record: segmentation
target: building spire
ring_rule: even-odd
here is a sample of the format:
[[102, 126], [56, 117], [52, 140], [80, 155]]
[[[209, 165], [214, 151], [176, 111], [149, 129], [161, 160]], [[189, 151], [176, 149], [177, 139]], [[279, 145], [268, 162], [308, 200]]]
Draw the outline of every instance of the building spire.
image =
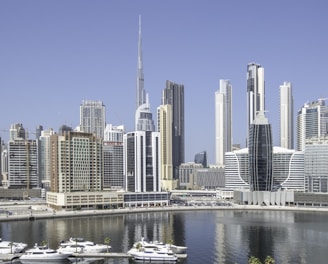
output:
[[142, 45], [141, 26], [141, 15], [139, 15], [139, 30], [138, 49], [138, 59], [137, 78], [137, 89], [136, 108], [137, 108], [146, 102], [146, 99], [144, 87], [144, 75], [143, 71], [142, 52]]

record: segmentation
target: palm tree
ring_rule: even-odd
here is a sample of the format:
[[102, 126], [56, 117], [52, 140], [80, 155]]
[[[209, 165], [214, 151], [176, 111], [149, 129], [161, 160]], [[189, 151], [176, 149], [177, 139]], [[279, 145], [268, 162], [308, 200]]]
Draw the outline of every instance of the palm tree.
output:
[[266, 264], [274, 264], [275, 262], [275, 261], [271, 256], [267, 256], [264, 262]]
[[142, 247], [142, 244], [141, 243], [137, 243], [136, 246], [136, 247], [139, 252]]
[[172, 246], [174, 242], [173, 239], [171, 239], [168, 241], [169, 247], [170, 249], [171, 247]]
[[253, 256], [251, 256], [248, 261], [248, 264], [261, 264], [261, 261], [257, 258]]
[[108, 237], [107, 236], [104, 240], [104, 242], [107, 246], [107, 254], [109, 250], [109, 245], [111, 241], [112, 240]]

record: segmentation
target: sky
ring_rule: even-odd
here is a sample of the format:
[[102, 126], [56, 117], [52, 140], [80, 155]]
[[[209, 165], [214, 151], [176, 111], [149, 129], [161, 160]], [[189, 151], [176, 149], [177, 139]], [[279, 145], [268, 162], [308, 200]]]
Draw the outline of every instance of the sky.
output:
[[246, 133], [246, 74], [247, 64], [253, 62], [260, 64], [265, 70], [265, 92], [267, 117], [272, 125], [274, 145], [279, 145], [279, 86], [285, 81], [292, 82], [293, 88], [295, 120], [297, 111], [306, 102], [328, 97], [327, 81], [328, 69], [328, 2], [324, 0], [274, 1], [252, 0], [247, 1], [199, 0], [130, 0], [28, 0], [0, 0], [0, 136], [8, 141], [10, 124], [20, 123], [32, 133], [39, 124], [45, 129], [53, 128], [56, 132], [63, 123], [74, 128], [79, 125], [80, 105], [83, 100], [100, 100], [106, 105], [106, 122], [115, 125], [124, 125], [127, 133], [134, 130], [138, 49], [138, 28], [139, 14], [142, 19], [142, 47], [145, 84], [154, 118], [167, 79], [185, 86], [185, 162], [193, 161], [195, 153], [207, 151], [209, 164], [215, 162], [215, 93], [219, 88], [219, 79], [230, 79], [232, 87], [233, 142], [245, 147]]

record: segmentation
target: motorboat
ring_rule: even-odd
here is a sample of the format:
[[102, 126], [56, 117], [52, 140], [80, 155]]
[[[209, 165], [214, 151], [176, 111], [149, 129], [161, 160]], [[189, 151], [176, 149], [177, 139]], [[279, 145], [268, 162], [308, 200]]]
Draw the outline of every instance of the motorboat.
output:
[[135, 260], [148, 261], [154, 262], [153, 261], [171, 262], [175, 262], [179, 259], [178, 258], [175, 253], [171, 250], [167, 248], [161, 247], [163, 248], [157, 247], [144, 247], [139, 246], [135, 247], [132, 247], [127, 253], [131, 255]]
[[103, 244], [97, 244], [91, 241], [88, 241], [83, 238], [75, 238], [71, 237], [68, 241], [62, 241], [58, 249], [59, 252], [68, 253], [103, 253], [108, 251], [111, 247], [111, 246]]
[[142, 237], [140, 241], [137, 242], [133, 245], [135, 246], [138, 244], [140, 244], [140, 246], [148, 248], [167, 248], [171, 249], [174, 253], [179, 254], [186, 254], [187, 248], [186, 246], [178, 246], [173, 244], [165, 243], [157, 241], [148, 241], [146, 240]]
[[24, 254], [20, 256], [19, 261], [22, 263], [29, 263], [34, 262], [32, 263], [38, 262], [43, 263], [50, 262], [54, 262], [58, 261], [61, 262], [68, 259], [68, 258], [70, 254], [66, 254], [58, 252], [57, 250], [51, 249], [47, 246], [38, 246], [36, 243], [33, 248], [26, 250]]
[[0, 254], [14, 254], [23, 252], [27, 247], [28, 245], [24, 243], [21, 243], [9, 241], [5, 241], [0, 238]]

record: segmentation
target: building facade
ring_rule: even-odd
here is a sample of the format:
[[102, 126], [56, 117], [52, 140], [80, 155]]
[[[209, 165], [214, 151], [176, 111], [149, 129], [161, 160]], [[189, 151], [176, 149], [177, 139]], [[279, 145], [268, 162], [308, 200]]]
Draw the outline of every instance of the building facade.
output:
[[216, 134], [215, 143], [216, 155], [215, 157], [216, 161], [216, 165], [224, 166], [225, 152], [230, 152], [232, 149], [232, 86], [229, 80], [220, 80], [220, 89], [215, 92], [215, 136]]
[[289, 82], [284, 82], [280, 87], [280, 144], [281, 148], [294, 149], [294, 113], [293, 109], [294, 105], [293, 101], [292, 84]]
[[265, 111], [265, 86], [264, 73], [264, 69], [261, 65], [254, 63], [249, 63], [247, 67], [247, 139], [248, 141], [250, 125], [255, 121], [256, 115], [259, 111]]
[[261, 111], [257, 114], [256, 118], [250, 127], [249, 134], [249, 182], [251, 191], [272, 191], [273, 184], [272, 169], [272, 154], [273, 150], [272, 141], [272, 135], [271, 126], [268, 121], [264, 114], [265, 113]]
[[97, 137], [102, 138], [104, 137], [104, 133], [106, 122], [106, 113], [105, 106], [102, 101], [83, 100], [81, 105], [80, 106], [80, 129], [82, 132], [91, 133], [95, 133]]
[[318, 138], [328, 135], [328, 108], [325, 103], [325, 99], [320, 99], [309, 103], [305, 103], [302, 108], [298, 111], [297, 116], [297, 150], [304, 150], [306, 140], [313, 138]]
[[50, 154], [51, 153], [50, 148], [50, 136], [55, 134], [55, 132], [52, 128], [47, 130], [43, 130], [41, 131], [41, 135], [39, 140], [40, 144], [40, 176], [43, 189], [44, 188], [48, 190], [50, 190], [51, 176], [51, 172], [50, 167], [51, 163]]
[[105, 130], [103, 151], [104, 153], [104, 164], [103, 185], [103, 189], [117, 190], [121, 190], [125, 188], [124, 172], [123, 147], [123, 138], [125, 131], [124, 126], [113, 126], [110, 124], [108, 124]]
[[103, 144], [102, 139], [91, 133], [67, 131], [60, 135], [55, 134], [50, 136], [51, 178], [51, 192], [62, 193], [84, 191], [102, 191], [103, 161]]
[[184, 85], [180, 84], [167, 80], [165, 89], [163, 90], [162, 101], [162, 105], [166, 105], [168, 104], [172, 106], [172, 157], [173, 173], [173, 177], [176, 181], [179, 177], [179, 167], [181, 163], [184, 163], [185, 159], [185, 123], [184, 118], [185, 120], [184, 113]]
[[305, 186], [305, 192], [321, 192], [328, 193], [328, 136], [322, 136], [324, 137], [308, 139], [306, 142], [304, 152]]
[[168, 104], [162, 105], [158, 108], [158, 129], [160, 136], [160, 148], [161, 152], [160, 154], [161, 160], [160, 164], [161, 168], [161, 189], [163, 190], [170, 191], [177, 188], [178, 184], [178, 180], [173, 178], [173, 170], [172, 155], [173, 157], [172, 148], [172, 124], [173, 126], [172, 119], [172, 105]]
[[[292, 150], [279, 147], [273, 147], [272, 164], [273, 191], [283, 190], [305, 191], [304, 158], [304, 153], [301, 151]], [[236, 190], [237, 189], [249, 189], [249, 165], [248, 148], [244, 148], [236, 151], [226, 153], [225, 180], [225, 187]]]
[[29, 140], [22, 138], [18, 137], [12, 140], [9, 140], [8, 145], [8, 187], [12, 189], [27, 189], [40, 188], [41, 184], [39, 174], [39, 145], [37, 140]]
[[160, 179], [161, 181], [160, 168], [160, 136], [158, 132], [146, 131], [136, 131], [134, 132], [129, 132], [124, 135], [124, 172], [126, 185], [124, 190], [131, 192], [158, 192], [161, 188]]

